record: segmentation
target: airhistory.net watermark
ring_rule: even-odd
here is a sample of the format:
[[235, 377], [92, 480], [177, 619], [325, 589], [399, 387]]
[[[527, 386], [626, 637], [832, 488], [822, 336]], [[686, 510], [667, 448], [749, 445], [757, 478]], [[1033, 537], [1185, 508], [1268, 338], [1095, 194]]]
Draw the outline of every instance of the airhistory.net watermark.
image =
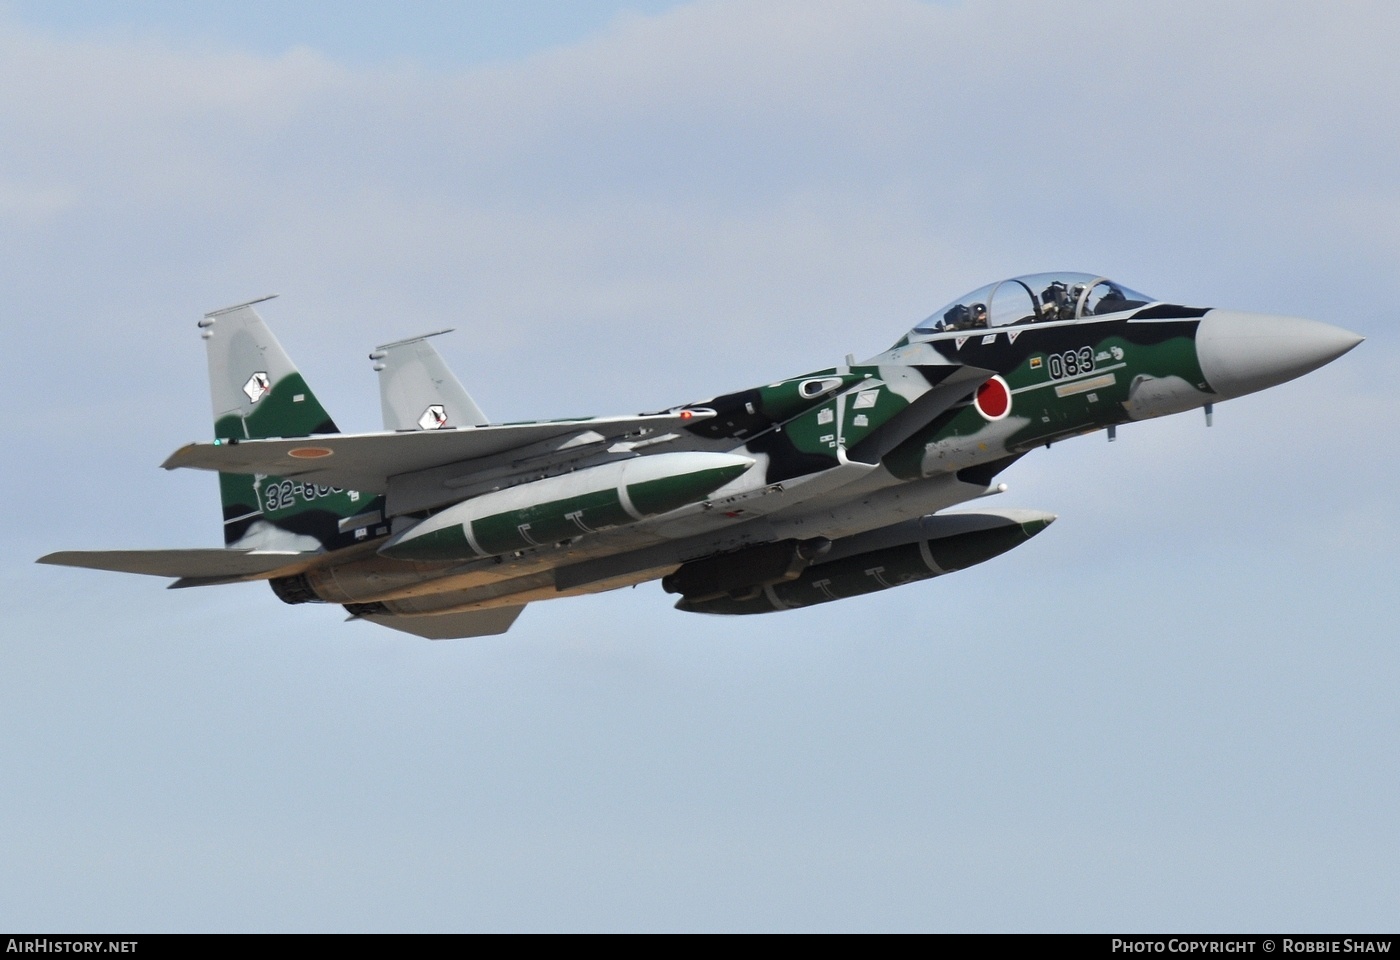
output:
[[57, 940], [45, 938], [8, 938], [5, 949], [6, 953], [131, 953], [136, 952], [138, 942], [134, 940]]

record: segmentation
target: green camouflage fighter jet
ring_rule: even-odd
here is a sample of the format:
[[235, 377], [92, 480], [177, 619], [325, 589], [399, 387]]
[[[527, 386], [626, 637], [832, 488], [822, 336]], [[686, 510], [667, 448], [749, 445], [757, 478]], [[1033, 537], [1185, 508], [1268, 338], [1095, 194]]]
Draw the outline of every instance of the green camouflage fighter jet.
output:
[[173, 588], [263, 580], [287, 603], [340, 603], [353, 617], [435, 640], [504, 633], [531, 601], [602, 591], [659, 578], [683, 611], [744, 615], [803, 607], [936, 577], [997, 556], [1040, 532], [1055, 516], [1027, 509], [940, 513], [948, 507], [1004, 490], [996, 476], [1034, 447], [1119, 424], [1204, 407], [1296, 378], [1345, 354], [1363, 339], [1339, 328], [1303, 319], [1180, 306], [1156, 300], [1099, 276], [1065, 273], [1020, 277], [980, 288], [937, 312], [880, 355], [661, 412], [628, 417], [491, 424], [424, 337], [384, 345], [371, 354], [380, 380], [386, 431], [342, 435], [251, 304], [215, 311], [198, 324], [207, 343], [216, 439], [178, 449], [163, 465], [219, 472], [226, 546], [222, 549], [60, 552], [39, 562], [177, 578]]

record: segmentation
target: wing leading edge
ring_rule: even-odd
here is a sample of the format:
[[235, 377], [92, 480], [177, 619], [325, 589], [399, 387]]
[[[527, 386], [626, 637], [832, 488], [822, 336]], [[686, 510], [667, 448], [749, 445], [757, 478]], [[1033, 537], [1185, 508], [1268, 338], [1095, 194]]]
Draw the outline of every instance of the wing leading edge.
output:
[[386, 492], [390, 477], [503, 454], [543, 442], [591, 433], [601, 440], [615, 440], [652, 434], [682, 427], [712, 414], [689, 410], [682, 414], [665, 414], [620, 418], [601, 418], [402, 432], [320, 435], [290, 439], [267, 439], [192, 443], [178, 449], [161, 465], [166, 469], [189, 468], [236, 474], [261, 474], [306, 480], [322, 485], [372, 493]]

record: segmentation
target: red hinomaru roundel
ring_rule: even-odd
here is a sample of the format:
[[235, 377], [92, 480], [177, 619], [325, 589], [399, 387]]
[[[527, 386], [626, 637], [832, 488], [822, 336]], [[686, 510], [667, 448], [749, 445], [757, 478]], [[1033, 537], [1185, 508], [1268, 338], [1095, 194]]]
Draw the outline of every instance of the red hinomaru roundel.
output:
[[999, 376], [993, 376], [979, 387], [974, 398], [974, 405], [980, 414], [989, 421], [997, 421], [1005, 418], [1010, 412], [1012, 400], [1009, 385]]

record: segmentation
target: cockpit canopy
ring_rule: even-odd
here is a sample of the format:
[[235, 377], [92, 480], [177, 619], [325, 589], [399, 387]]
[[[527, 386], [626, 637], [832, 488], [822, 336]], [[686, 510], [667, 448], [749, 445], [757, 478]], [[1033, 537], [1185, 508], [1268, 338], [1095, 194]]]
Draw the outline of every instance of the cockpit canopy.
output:
[[1156, 300], [1102, 277], [1089, 274], [1064, 272], [1034, 274], [1000, 281], [980, 288], [947, 305], [916, 326], [913, 333], [926, 335], [951, 331], [1103, 316], [1144, 306]]

